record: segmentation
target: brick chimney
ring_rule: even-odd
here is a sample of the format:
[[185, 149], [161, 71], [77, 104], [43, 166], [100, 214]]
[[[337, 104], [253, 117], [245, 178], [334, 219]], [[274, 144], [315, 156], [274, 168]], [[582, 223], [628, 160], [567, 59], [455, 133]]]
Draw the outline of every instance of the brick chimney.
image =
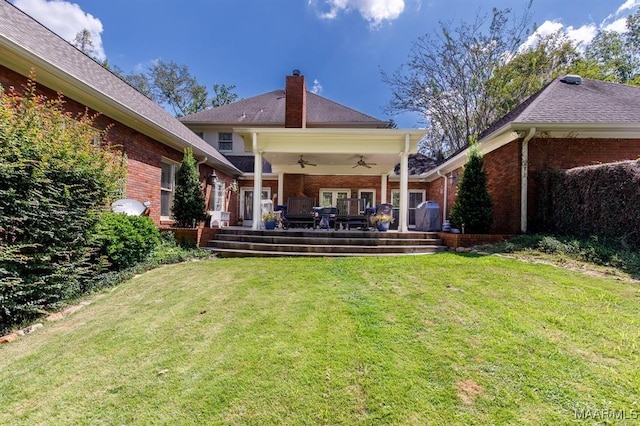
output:
[[306, 128], [306, 101], [307, 91], [304, 76], [301, 75], [299, 70], [293, 70], [293, 75], [286, 76], [285, 99], [285, 128]]

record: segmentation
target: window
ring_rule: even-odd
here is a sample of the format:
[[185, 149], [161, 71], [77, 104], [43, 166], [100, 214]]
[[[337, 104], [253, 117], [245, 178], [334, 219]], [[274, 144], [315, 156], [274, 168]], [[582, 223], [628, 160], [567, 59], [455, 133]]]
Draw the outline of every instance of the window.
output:
[[177, 164], [168, 160], [162, 160], [161, 167], [161, 219], [165, 220], [169, 220], [171, 216], [171, 208], [173, 203], [173, 199], [175, 186], [175, 177]]
[[335, 207], [337, 204], [337, 199], [349, 198], [350, 194], [350, 189], [321, 189], [320, 192], [319, 202], [321, 207]]
[[211, 210], [216, 211], [224, 211], [225, 186], [225, 183], [220, 181], [216, 181], [212, 187], [211, 202]]
[[363, 198], [366, 200], [365, 205], [366, 208], [374, 208], [376, 207], [375, 200], [375, 189], [360, 189], [358, 192], [358, 198]]
[[218, 135], [218, 150], [221, 151], [232, 151], [233, 149], [233, 133], [221, 132]]

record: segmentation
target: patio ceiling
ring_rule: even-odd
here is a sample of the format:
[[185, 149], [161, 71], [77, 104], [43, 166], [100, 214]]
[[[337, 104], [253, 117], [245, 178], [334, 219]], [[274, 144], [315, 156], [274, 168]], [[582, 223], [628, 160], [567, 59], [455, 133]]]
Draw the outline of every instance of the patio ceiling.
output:
[[[400, 155], [405, 152], [415, 155], [420, 140], [425, 134], [425, 130], [405, 129], [374, 129], [276, 128], [234, 128], [233, 131], [243, 137], [246, 152], [261, 152], [264, 158], [271, 163], [273, 173], [290, 173], [344, 175], [376, 175], [392, 173], [394, 168], [400, 161]], [[301, 154], [304, 159], [317, 165], [303, 168], [298, 164]], [[354, 168], [361, 156], [372, 167], [368, 168], [360, 166]]]

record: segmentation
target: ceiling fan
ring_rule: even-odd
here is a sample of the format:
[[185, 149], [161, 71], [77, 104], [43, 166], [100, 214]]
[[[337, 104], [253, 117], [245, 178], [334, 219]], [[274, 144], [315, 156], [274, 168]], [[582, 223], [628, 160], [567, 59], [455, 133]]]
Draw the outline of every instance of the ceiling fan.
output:
[[368, 168], [372, 168], [370, 167], [378, 164], [376, 163], [367, 163], [363, 158], [363, 156], [359, 156], [360, 158], [357, 162], [355, 166], [351, 167], [354, 168], [358, 167], [360, 166]]
[[301, 155], [299, 160], [297, 161], [301, 168], [305, 168], [305, 166], [316, 166], [318, 165], [310, 162], [311, 161], [305, 160], [303, 159], [303, 155]]

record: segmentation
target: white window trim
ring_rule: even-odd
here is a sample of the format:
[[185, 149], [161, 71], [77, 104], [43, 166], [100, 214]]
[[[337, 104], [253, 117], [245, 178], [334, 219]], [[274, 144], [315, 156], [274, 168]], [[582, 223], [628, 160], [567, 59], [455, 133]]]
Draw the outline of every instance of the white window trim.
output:
[[[233, 151], [234, 139], [233, 132], [218, 132], [217, 143], [217, 147], [218, 151], [223, 152], [231, 152]], [[223, 149], [221, 146], [221, 142], [228, 143], [232, 144], [231, 145], [230, 149]], [[221, 137], [222, 134], [227, 134], [231, 135], [231, 139], [229, 140], [222, 140]]]
[[[162, 196], [162, 192], [171, 192], [171, 205], [173, 200], [173, 195], [175, 191], [175, 177], [179, 163], [173, 160], [163, 157], [161, 159], [161, 163], [167, 164], [172, 166], [172, 177], [171, 182], [172, 188], [166, 188], [162, 186], [162, 167], [161, 169], [160, 184], [161, 196], [160, 198], [162, 203]], [[160, 220], [164, 221], [168, 221], [172, 220], [170, 215], [168, 216], [164, 216], [160, 215]], [[161, 203], [160, 209], [161, 214], [162, 212], [162, 204]], [[169, 211], [171, 211], [171, 206], [170, 204]]]
[[332, 207], [335, 207], [337, 204], [337, 193], [340, 192], [346, 192], [347, 194], [347, 198], [349, 198], [351, 193], [351, 189], [347, 188], [322, 188], [319, 190], [318, 197], [318, 205], [321, 205], [322, 199], [322, 193], [325, 192], [331, 192], [332, 194]]

